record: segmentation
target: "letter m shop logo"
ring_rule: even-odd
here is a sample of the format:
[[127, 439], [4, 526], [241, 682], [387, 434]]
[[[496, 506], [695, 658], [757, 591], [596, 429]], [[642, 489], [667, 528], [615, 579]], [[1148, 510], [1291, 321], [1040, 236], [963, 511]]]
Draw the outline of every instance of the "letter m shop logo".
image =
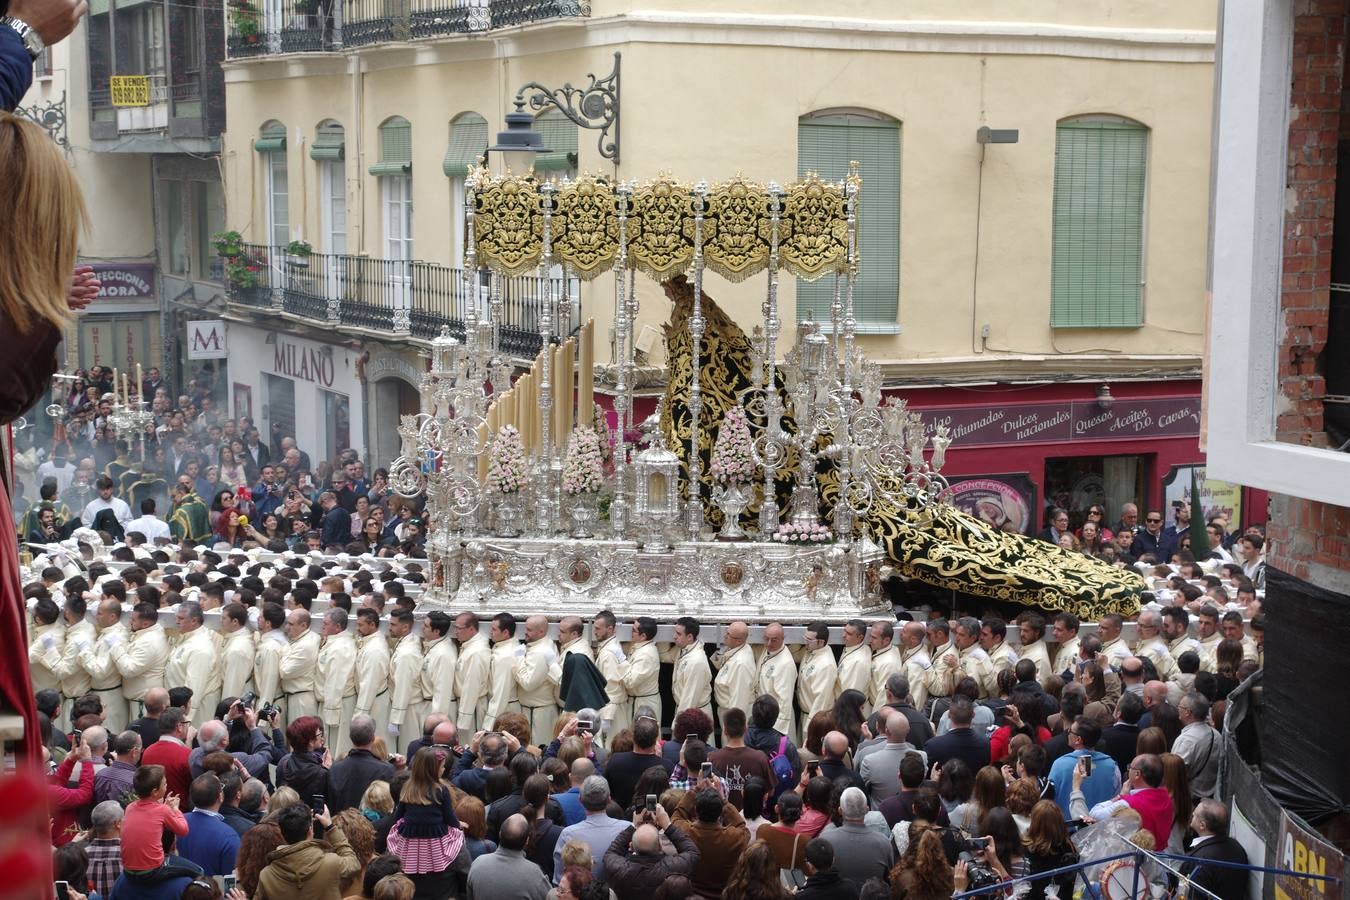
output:
[[202, 320], [187, 322], [188, 350], [188, 359], [219, 359], [228, 357], [226, 324], [223, 320]]

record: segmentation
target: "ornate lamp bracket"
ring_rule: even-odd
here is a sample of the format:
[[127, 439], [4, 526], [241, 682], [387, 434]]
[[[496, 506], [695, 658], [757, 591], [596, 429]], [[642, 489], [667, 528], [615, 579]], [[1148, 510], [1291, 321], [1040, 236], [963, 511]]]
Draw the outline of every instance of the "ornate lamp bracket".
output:
[[614, 70], [607, 76], [598, 80], [594, 74], [588, 73], [589, 87], [577, 88], [566, 82], [560, 89], [551, 89], [537, 82], [528, 82], [519, 89], [515, 100], [518, 109], [527, 101], [531, 109], [538, 112], [553, 106], [580, 128], [601, 131], [596, 143], [601, 156], [617, 165], [620, 160], [620, 74], [621, 52], [614, 52]]

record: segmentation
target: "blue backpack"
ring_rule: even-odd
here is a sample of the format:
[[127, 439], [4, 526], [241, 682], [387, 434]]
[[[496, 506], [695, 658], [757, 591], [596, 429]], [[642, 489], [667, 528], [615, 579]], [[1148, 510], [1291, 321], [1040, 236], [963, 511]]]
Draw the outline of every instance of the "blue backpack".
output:
[[788, 740], [787, 736], [783, 736], [780, 740], [777, 750], [769, 758], [769, 764], [775, 778], [775, 782], [771, 798], [772, 802], [776, 802], [777, 798], [783, 793], [794, 789], [797, 783], [790, 761], [786, 754]]

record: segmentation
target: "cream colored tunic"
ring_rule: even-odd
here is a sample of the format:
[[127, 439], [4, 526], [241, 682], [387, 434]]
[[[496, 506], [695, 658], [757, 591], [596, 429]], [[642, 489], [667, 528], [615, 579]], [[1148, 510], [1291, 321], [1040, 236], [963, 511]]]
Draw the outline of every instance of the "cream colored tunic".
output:
[[607, 735], [613, 735], [631, 725], [631, 705], [627, 691], [623, 684], [622, 673], [627, 657], [618, 638], [612, 635], [596, 648], [596, 665], [607, 680], [606, 690], [610, 702], [600, 713], [602, 721], [610, 723], [606, 729]]
[[977, 644], [973, 644], [968, 648], [960, 653], [959, 668], [965, 675], [974, 679], [979, 685], [982, 698], [997, 697], [997, 675], [992, 662], [986, 652]]
[[63, 623], [59, 619], [51, 624], [34, 627], [28, 653], [31, 681], [34, 692], [45, 689], [60, 690], [60, 678], [54, 670], [62, 656], [65, 632]]
[[159, 623], [138, 631], [132, 632], [128, 640], [113, 647], [111, 653], [114, 662], [122, 676], [123, 696], [130, 701], [140, 701], [151, 687], [166, 686], [164, 682], [165, 667], [169, 656], [168, 643], [164, 628]]
[[79, 697], [91, 691], [93, 683], [88, 673], [81, 664], [80, 657], [83, 648], [90, 646], [96, 641], [95, 625], [89, 621], [83, 620], [73, 625], [67, 626], [59, 660], [52, 670], [60, 682], [60, 690], [64, 698], [71, 699]]
[[491, 652], [488, 683], [489, 687], [488, 706], [482, 728], [489, 730], [494, 728], [497, 717], [508, 711], [519, 711], [515, 673], [516, 667], [525, 650], [519, 640], [513, 638], [494, 646]]
[[458, 658], [458, 648], [449, 636], [423, 643], [423, 664], [421, 674], [421, 697], [426, 713], [441, 713], [453, 720], [457, 717], [457, 696], [454, 691]]
[[318, 655], [316, 669], [317, 698], [330, 741], [335, 745], [335, 754], [339, 754], [350, 747], [349, 722], [355, 701], [356, 687], [355, 679], [357, 650], [353, 634], [345, 631], [328, 637]]
[[753, 648], [747, 643], [723, 656], [720, 662], [720, 667], [714, 679], [714, 691], [720, 714], [731, 708], [739, 708], [745, 711], [748, 718], [753, 701], [755, 680], [757, 668]]
[[244, 626], [226, 637], [221, 653], [222, 697], [238, 697], [251, 691], [255, 693], [254, 676], [256, 648], [253, 634]]
[[354, 711], [358, 714], [370, 715], [381, 728], [389, 723], [391, 656], [387, 641], [382, 633], [376, 631], [369, 635], [357, 637], [357, 655], [356, 670], [357, 692]]
[[817, 712], [830, 710], [836, 695], [835, 691], [838, 675], [838, 667], [832, 648], [827, 645], [810, 652], [801, 660], [797, 683], [797, 701], [800, 708], [800, 734], [805, 736], [809, 721]]
[[1013, 668], [1018, 658], [1018, 653], [1003, 640], [986, 652], [995, 671], [995, 676], [1004, 670]]
[[874, 653], [871, 660], [871, 702], [874, 709], [886, 704], [886, 694], [885, 685], [888, 678], [893, 674], [902, 673], [904, 669], [904, 662], [899, 649], [893, 644], [879, 653]]
[[1217, 648], [1222, 639], [1222, 633], [1217, 631], [1213, 635], [1198, 640], [1198, 652], [1200, 656], [1200, 667], [1201, 671], [1217, 673]]
[[215, 643], [212, 637], [212, 630], [202, 626], [193, 630], [183, 637], [170, 653], [166, 665], [164, 679], [164, 687], [186, 686], [193, 691], [192, 708], [192, 724], [197, 727], [215, 717], [215, 708], [221, 697], [222, 675]]
[[928, 683], [929, 673], [932, 668], [932, 662], [924, 645], [920, 645], [910, 651], [901, 651], [901, 656], [904, 666], [904, 671], [910, 686], [911, 703], [916, 710], [923, 710], [928, 698]]
[[461, 645], [455, 683], [458, 700], [457, 728], [460, 734], [472, 735], [475, 731], [485, 729], [489, 697], [489, 679], [492, 656], [492, 648], [486, 635], [478, 633]]
[[1161, 637], [1155, 636], [1140, 641], [1136, 653], [1138, 657], [1150, 660], [1157, 671], [1160, 680], [1165, 681], [1170, 680], [1177, 671], [1176, 663], [1169, 651], [1167, 645]]
[[1066, 671], [1076, 674], [1076, 668], [1080, 650], [1080, 639], [1076, 636], [1058, 646], [1053, 664], [1054, 674], [1061, 674]]
[[1124, 660], [1133, 654], [1130, 648], [1123, 638], [1118, 637], [1112, 641], [1104, 644], [1101, 652], [1107, 656], [1108, 662], [1113, 669], [1119, 669]]
[[679, 652], [675, 659], [672, 674], [672, 693], [674, 698], [676, 715], [686, 709], [694, 708], [704, 710], [711, 718], [712, 674], [707, 654], [699, 642], [684, 648], [676, 648]]
[[287, 715], [290, 720], [306, 715], [319, 715], [318, 699], [315, 695], [317, 667], [320, 637], [317, 633], [310, 631], [289, 644], [281, 662], [279, 673], [281, 688], [287, 699]]
[[946, 659], [948, 653], [957, 653], [954, 642], [950, 641], [936, 649], [930, 651], [930, 658], [933, 664], [928, 673], [927, 686], [930, 697], [946, 697], [951, 695], [952, 689], [948, 677], [955, 667], [949, 664]]
[[1047, 646], [1043, 640], [1039, 640], [1021, 648], [1019, 659], [1030, 659], [1035, 663], [1037, 681], [1043, 684], [1053, 673]]
[[795, 743], [797, 739], [793, 711], [793, 701], [798, 672], [797, 666], [786, 646], [771, 654], [766, 652], [760, 661], [754, 693], [756, 697], [766, 694], [775, 698], [779, 705], [779, 714], [773, 728], [787, 736]]
[[518, 699], [523, 712], [530, 721], [532, 740], [536, 743], [547, 743], [552, 737], [553, 726], [556, 721], [558, 708], [555, 693], [555, 686], [549, 676], [550, 669], [560, 660], [554, 640], [546, 636], [524, 645], [525, 654], [521, 657], [515, 671]]
[[[260, 705], [280, 703], [284, 697], [281, 685], [281, 664], [289, 648], [289, 642], [281, 629], [274, 629], [259, 635], [254, 663], [254, 678]], [[289, 710], [282, 711], [289, 715]]]
[[837, 694], [849, 689], [859, 690], [870, 702], [871, 674], [871, 650], [864, 642], [855, 646], [843, 648], [838, 667]]
[[[417, 719], [421, 709], [422, 697], [421, 684], [423, 655], [420, 637], [413, 631], [399, 639], [390, 660], [390, 708], [388, 724], [400, 726], [400, 738], [403, 731], [413, 732], [415, 737], [420, 736], [421, 724]], [[403, 741], [400, 746], [406, 746], [407, 741]]]

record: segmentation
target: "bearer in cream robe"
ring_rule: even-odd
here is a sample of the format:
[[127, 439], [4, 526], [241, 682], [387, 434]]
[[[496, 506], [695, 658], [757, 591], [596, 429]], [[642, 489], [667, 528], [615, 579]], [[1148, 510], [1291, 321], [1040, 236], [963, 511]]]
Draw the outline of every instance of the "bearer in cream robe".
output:
[[461, 642], [455, 680], [458, 699], [457, 729], [459, 734], [472, 736], [477, 730], [486, 730], [492, 650], [487, 636], [481, 633], [478, 619], [470, 613], [462, 613], [456, 620], [456, 632]]
[[300, 607], [288, 613], [285, 629], [290, 642], [281, 661], [279, 672], [281, 689], [286, 699], [287, 722], [293, 721], [303, 716], [318, 716], [320, 711], [316, 694], [316, 675], [321, 636], [310, 629], [311, 620], [309, 612]]
[[224, 637], [220, 655], [221, 671], [221, 697], [240, 697], [249, 692], [257, 693], [254, 677], [256, 646], [253, 633], [247, 627], [248, 617], [247, 608], [240, 604], [230, 604], [223, 608], [221, 618], [221, 630]]
[[357, 615], [357, 651], [356, 672], [357, 692], [355, 704], [355, 714], [370, 716], [380, 726], [389, 724], [390, 697], [390, 680], [391, 658], [388, 642], [380, 631], [378, 614], [372, 609], [363, 608]]
[[677, 621], [674, 627], [674, 643], [672, 647], [672, 693], [675, 704], [675, 716], [686, 709], [699, 709], [712, 718], [712, 674], [707, 654], [699, 637], [700, 625], [690, 617]]
[[193, 692], [191, 706], [193, 727], [199, 727], [204, 722], [215, 718], [215, 710], [221, 698], [222, 674], [212, 630], [205, 627], [201, 608], [198, 604], [185, 601], [179, 605], [176, 615], [176, 624], [181, 638], [170, 654], [166, 665], [163, 686], [167, 688], [182, 686], [190, 688]]
[[779, 715], [773, 727], [796, 744], [797, 740], [793, 710], [794, 695], [798, 672], [797, 666], [785, 644], [784, 633], [781, 624], [775, 622], [767, 625], [764, 630], [765, 651], [759, 662], [754, 693], [756, 697], [766, 694], [773, 697], [779, 703]]
[[334, 759], [343, 756], [351, 749], [350, 724], [355, 709], [356, 687], [355, 679], [357, 651], [354, 635], [348, 630], [348, 612], [341, 608], [330, 608], [325, 615], [323, 624], [325, 640], [318, 654], [315, 679], [317, 697], [329, 744], [333, 749]]
[[488, 684], [489, 691], [487, 712], [481, 728], [493, 730], [498, 717], [506, 712], [519, 712], [519, 708], [515, 671], [520, 659], [524, 656], [525, 649], [515, 637], [516, 624], [512, 618], [508, 624], [503, 624], [503, 613], [493, 619], [489, 634], [493, 644], [490, 661]]
[[723, 639], [724, 647], [712, 658], [712, 666], [718, 670], [714, 680], [714, 695], [718, 705], [718, 716], [724, 716], [728, 709], [738, 708], [744, 711], [749, 719], [753, 702], [757, 664], [753, 649], [748, 643], [748, 624], [738, 621], [730, 624], [724, 633]]
[[655, 641], [657, 625], [654, 619], [642, 617], [633, 623], [632, 640], [629, 656], [621, 671], [624, 687], [631, 699], [633, 717], [635, 722], [638, 709], [644, 706], [651, 706], [659, 726], [662, 716], [662, 703], [659, 687], [660, 657]]
[[824, 622], [817, 622], [807, 626], [803, 654], [799, 667], [797, 686], [797, 703], [800, 708], [800, 723], [799, 732], [804, 742], [810, 720], [817, 712], [830, 710], [833, 705], [838, 674], [838, 666], [828, 640], [828, 625]]
[[389, 616], [389, 636], [397, 641], [390, 662], [390, 687], [388, 720], [386, 728], [391, 744], [397, 746], [397, 752], [405, 755], [409, 744], [422, 737], [422, 692], [421, 681], [423, 657], [421, 639], [415, 628], [411, 611], [396, 611]]
[[525, 636], [524, 654], [520, 658], [514, 674], [519, 705], [530, 724], [532, 742], [546, 745], [553, 737], [553, 727], [558, 715], [554, 682], [549, 677], [550, 670], [559, 658], [556, 646], [548, 635], [548, 619], [541, 615], [527, 617], [524, 628]]

